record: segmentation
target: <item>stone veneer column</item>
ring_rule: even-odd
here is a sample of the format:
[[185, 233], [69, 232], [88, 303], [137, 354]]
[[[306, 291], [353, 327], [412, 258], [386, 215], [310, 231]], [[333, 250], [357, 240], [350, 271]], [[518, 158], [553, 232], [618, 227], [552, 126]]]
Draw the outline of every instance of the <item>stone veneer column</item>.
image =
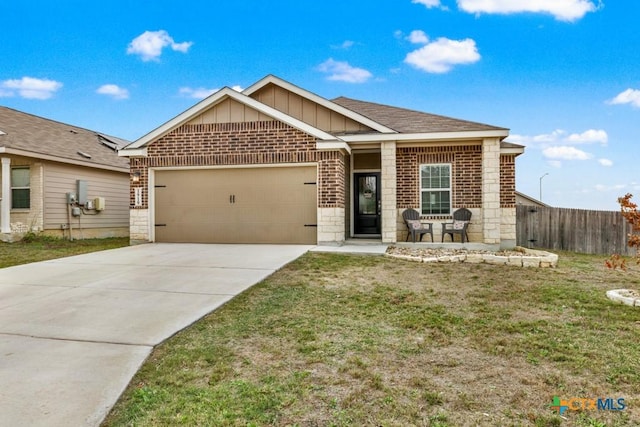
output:
[[130, 209], [130, 240], [131, 244], [147, 243], [150, 239], [150, 234], [149, 209]]
[[397, 241], [397, 180], [396, 157], [396, 141], [382, 142], [381, 147], [381, 198], [382, 232], [382, 241], [385, 243], [393, 243]]
[[318, 208], [317, 213], [317, 226], [318, 224], [317, 241], [318, 245], [339, 246], [343, 244], [345, 240], [345, 209], [340, 207], [327, 207], [323, 208]]
[[344, 244], [345, 238], [345, 209], [346, 195], [349, 189], [345, 188], [346, 160], [344, 153], [334, 151], [320, 152], [320, 160], [318, 164], [318, 191], [317, 228], [317, 241], [318, 245], [340, 245]]
[[487, 244], [500, 244], [501, 226], [500, 187], [500, 140], [497, 138], [488, 138], [483, 140], [482, 149], [482, 199], [483, 221], [482, 227], [483, 237], [483, 242]]
[[516, 207], [501, 207], [501, 241], [500, 243], [501, 249], [512, 249], [516, 246], [517, 242], [516, 219]]
[[10, 172], [10, 158], [4, 156], [1, 160], [2, 193], [2, 198], [0, 202], [0, 233], [11, 233], [10, 223], [11, 197]]
[[38, 232], [43, 231], [44, 227], [44, 181], [43, 164], [39, 162], [35, 162], [30, 169], [30, 173], [31, 177], [30, 181], [31, 201], [31, 209], [32, 215], [29, 222], [30, 231]]

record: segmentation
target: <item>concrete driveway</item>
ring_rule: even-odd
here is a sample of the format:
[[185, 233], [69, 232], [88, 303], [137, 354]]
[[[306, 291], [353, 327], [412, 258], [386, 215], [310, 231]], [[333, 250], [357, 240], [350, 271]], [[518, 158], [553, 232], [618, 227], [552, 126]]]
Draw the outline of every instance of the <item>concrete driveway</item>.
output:
[[154, 346], [205, 315], [309, 250], [312, 246], [292, 245], [211, 245], [189, 244], [147, 244], [13, 267], [0, 270], [0, 426], [96, 426], [101, 422]]

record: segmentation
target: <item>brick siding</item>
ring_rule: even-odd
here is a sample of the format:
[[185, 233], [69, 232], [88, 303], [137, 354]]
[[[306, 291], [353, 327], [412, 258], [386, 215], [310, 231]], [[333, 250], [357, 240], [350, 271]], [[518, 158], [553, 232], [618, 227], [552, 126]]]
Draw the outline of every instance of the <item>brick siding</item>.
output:
[[345, 190], [346, 166], [345, 156], [338, 152], [334, 151], [318, 153], [320, 158], [319, 165], [319, 207], [324, 208], [333, 208], [337, 207], [341, 208], [345, 208], [345, 197], [347, 192]]
[[500, 160], [500, 203], [501, 207], [516, 207], [515, 188], [516, 185], [515, 180], [515, 155], [501, 155]]
[[[398, 209], [419, 207], [419, 164], [452, 163], [453, 208], [463, 207], [472, 208], [482, 208], [482, 149], [480, 145], [470, 146], [424, 147], [397, 148], [398, 199]], [[500, 207], [515, 207], [515, 155], [500, 155]]]
[[[140, 172], [140, 179], [138, 183], [133, 182], [130, 194], [130, 208], [148, 209], [148, 168], [167, 167], [246, 165], [302, 163], [319, 163], [319, 178], [318, 207], [345, 207], [345, 157], [339, 152], [317, 152], [315, 138], [284, 123], [276, 121], [260, 121], [258, 122], [185, 125], [177, 128], [150, 145], [148, 149], [148, 157], [131, 158], [131, 179], [136, 172]], [[134, 207], [134, 187], [143, 187], [142, 205]]]
[[454, 209], [459, 207], [480, 208], [482, 203], [482, 149], [480, 145], [471, 145], [467, 146], [419, 147], [397, 148], [397, 174], [398, 184], [397, 195], [398, 199], [397, 207], [401, 209], [419, 207], [420, 196], [419, 191], [419, 164], [448, 163], [452, 164], [452, 205]]

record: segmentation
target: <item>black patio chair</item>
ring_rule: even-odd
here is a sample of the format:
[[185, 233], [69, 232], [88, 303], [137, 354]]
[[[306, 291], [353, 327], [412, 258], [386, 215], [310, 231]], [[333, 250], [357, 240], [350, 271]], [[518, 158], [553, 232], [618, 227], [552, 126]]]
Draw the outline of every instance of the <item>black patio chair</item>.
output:
[[444, 237], [446, 234], [450, 235], [452, 243], [454, 240], [454, 235], [458, 233], [461, 237], [461, 242], [465, 244], [465, 236], [468, 243], [469, 239], [467, 232], [471, 218], [472, 212], [465, 208], [460, 208], [453, 213], [453, 222], [442, 223], [442, 242], [444, 242]]
[[406, 209], [402, 214], [402, 216], [408, 229], [407, 236], [405, 240], [406, 242], [411, 234], [413, 243], [417, 242], [416, 241], [416, 237], [418, 234], [421, 242], [424, 234], [431, 234], [432, 243], [434, 241], [433, 234], [433, 223], [422, 223], [420, 220], [420, 215], [418, 211], [414, 209]]

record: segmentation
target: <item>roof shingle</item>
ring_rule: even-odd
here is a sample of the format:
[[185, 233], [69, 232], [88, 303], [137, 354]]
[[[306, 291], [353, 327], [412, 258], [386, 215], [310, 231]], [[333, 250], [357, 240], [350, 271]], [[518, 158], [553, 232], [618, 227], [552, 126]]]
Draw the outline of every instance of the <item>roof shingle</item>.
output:
[[480, 131], [495, 130], [505, 130], [505, 128], [443, 116], [380, 104], [356, 100], [344, 97], [339, 97], [332, 100], [332, 102], [377, 122], [400, 133], [425, 133], [448, 132]]
[[[80, 162], [90, 166], [128, 169], [129, 163], [128, 158], [118, 157], [115, 147], [121, 148], [129, 142], [124, 140], [81, 128], [0, 106], [0, 147], [22, 151], [36, 158], [43, 156], [50, 156], [58, 158], [63, 162], [68, 160], [76, 164]], [[88, 154], [90, 158], [83, 156], [80, 152]]]

